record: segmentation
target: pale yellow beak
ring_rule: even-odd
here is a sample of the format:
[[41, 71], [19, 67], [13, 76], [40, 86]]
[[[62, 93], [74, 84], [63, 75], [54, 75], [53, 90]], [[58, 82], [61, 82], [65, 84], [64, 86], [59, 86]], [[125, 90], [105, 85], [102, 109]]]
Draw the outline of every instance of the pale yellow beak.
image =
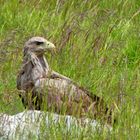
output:
[[54, 53], [56, 53], [55, 47], [56, 48], [54, 44], [48, 41], [45, 42], [44, 50], [46, 51], [50, 51]]
[[55, 45], [52, 43], [48, 41], [46, 41], [45, 44], [46, 49], [49, 49], [47, 50], [51, 49], [55, 49]]

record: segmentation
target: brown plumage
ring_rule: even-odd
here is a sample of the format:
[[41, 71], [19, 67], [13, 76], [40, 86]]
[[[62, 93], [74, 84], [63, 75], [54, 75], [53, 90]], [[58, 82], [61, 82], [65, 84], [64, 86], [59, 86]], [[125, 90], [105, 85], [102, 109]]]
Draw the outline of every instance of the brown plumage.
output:
[[85, 89], [79, 86], [69, 78], [66, 77], [50, 69], [50, 68], [44, 56], [44, 53], [49, 50], [53, 50], [55, 47], [54, 45], [43, 38], [41, 37], [34, 37], [25, 43], [24, 51], [24, 55], [22, 67], [17, 77], [17, 87], [21, 92], [20, 96], [21, 96], [23, 104], [24, 104], [25, 108], [28, 107], [28, 109], [35, 109], [39, 110], [44, 108], [48, 110], [49, 111], [53, 111], [60, 114], [64, 114], [73, 115], [79, 117], [83, 117], [87, 115], [88, 117], [95, 118], [101, 117], [105, 118], [109, 122], [111, 118], [111, 111], [106, 105], [102, 98], [101, 98], [97, 96]]

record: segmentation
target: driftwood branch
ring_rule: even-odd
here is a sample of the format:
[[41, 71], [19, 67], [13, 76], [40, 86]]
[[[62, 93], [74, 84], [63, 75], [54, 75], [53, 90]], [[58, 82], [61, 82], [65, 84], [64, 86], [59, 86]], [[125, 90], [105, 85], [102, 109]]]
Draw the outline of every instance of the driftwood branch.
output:
[[94, 133], [97, 131], [103, 131], [101, 130], [111, 131], [112, 129], [111, 127], [107, 125], [101, 126], [97, 121], [89, 119], [78, 119], [74, 117], [68, 115], [64, 116], [52, 113], [47, 112], [35, 111], [25, 111], [14, 115], [0, 114], [0, 139], [16, 140], [14, 139], [26, 140], [32, 137], [36, 139], [37, 139], [46, 134], [49, 134], [50, 132], [50, 128], [59, 126], [60, 129], [64, 131], [62, 132], [65, 133], [70, 132], [74, 130], [76, 134], [77, 133], [82, 133], [83, 130], [89, 130]]

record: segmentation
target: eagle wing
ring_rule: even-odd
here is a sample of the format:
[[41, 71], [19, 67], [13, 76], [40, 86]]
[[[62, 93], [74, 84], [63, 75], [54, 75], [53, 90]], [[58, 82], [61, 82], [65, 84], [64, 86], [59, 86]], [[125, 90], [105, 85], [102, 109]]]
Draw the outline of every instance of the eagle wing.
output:
[[48, 109], [53, 110], [51, 109], [55, 110], [56, 113], [62, 113], [62, 112], [69, 115], [74, 115], [82, 117], [86, 115], [88, 115], [92, 117], [94, 116], [94, 117], [98, 116], [102, 114], [106, 114], [106, 113], [108, 109], [104, 102], [101, 98], [97, 96], [85, 89], [79, 86], [69, 78], [62, 75], [54, 71], [53, 70], [49, 78], [44, 78], [37, 80], [36, 84], [35, 85], [36, 88], [35, 89], [36, 95], [40, 95], [40, 97], [45, 96], [47, 96], [46, 100]]

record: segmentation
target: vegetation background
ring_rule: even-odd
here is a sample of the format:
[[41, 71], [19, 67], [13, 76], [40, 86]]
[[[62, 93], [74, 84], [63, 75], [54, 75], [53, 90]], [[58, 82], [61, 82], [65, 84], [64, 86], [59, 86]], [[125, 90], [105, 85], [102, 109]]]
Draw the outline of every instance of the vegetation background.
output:
[[24, 110], [16, 88], [16, 77], [22, 61], [22, 51], [24, 43], [28, 39], [33, 36], [43, 36], [55, 44], [57, 48], [57, 54], [55, 55], [45, 54], [51, 67], [55, 70], [73, 79], [80, 85], [85, 87], [97, 95], [102, 97], [110, 104], [114, 103], [118, 111], [117, 118], [118, 116], [118, 121], [111, 133], [92, 133], [88, 131], [79, 135], [75, 135], [73, 129], [73, 132], [69, 134], [64, 134], [60, 131], [52, 131], [52, 135], [49, 136], [50, 139], [115, 139], [140, 139], [140, 1], [138, 0], [29, 0], [0, 0], [0, 112], [4, 112], [10, 114], [14, 114]]

